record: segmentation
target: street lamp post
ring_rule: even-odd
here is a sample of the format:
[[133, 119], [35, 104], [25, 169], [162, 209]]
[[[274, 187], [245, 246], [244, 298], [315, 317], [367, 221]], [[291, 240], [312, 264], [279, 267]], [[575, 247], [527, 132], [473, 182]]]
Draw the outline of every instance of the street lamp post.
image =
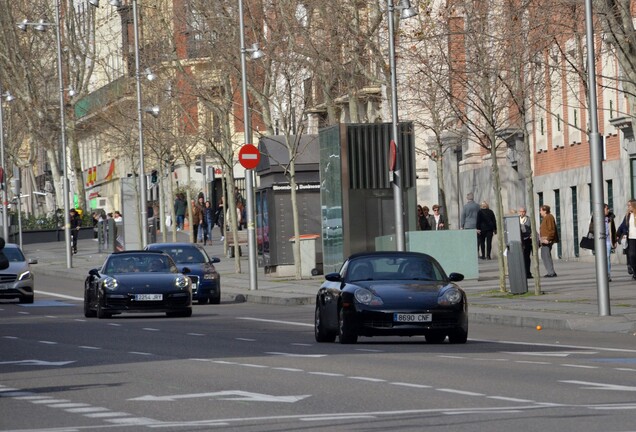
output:
[[409, 0], [400, 0], [399, 5], [395, 7], [392, 0], [387, 0], [389, 41], [389, 54], [391, 77], [392, 132], [391, 137], [391, 144], [394, 150], [393, 187], [395, 225], [396, 247], [398, 251], [405, 251], [405, 238], [403, 208], [402, 180], [401, 175], [401, 145], [398, 130], [399, 121], [398, 117], [397, 96], [396, 61], [395, 46], [394, 23], [394, 13], [395, 9], [401, 10], [401, 18], [406, 19], [415, 16], [417, 13], [411, 8]]
[[60, 126], [62, 155], [63, 183], [64, 226], [66, 249], [66, 258], [67, 268], [72, 268], [72, 254], [71, 243], [70, 220], [70, 208], [66, 142], [65, 119], [64, 83], [63, 78], [62, 55], [60, 20], [60, 0], [56, 0], [55, 5], [55, 24], [47, 23], [42, 20], [36, 23], [28, 22], [26, 19], [17, 25], [22, 30], [26, 30], [27, 26], [34, 26], [36, 31], [44, 31], [47, 26], [54, 26], [56, 31], [57, 65], [59, 92]]
[[2, 189], [2, 211], [3, 233], [3, 237], [8, 243], [9, 237], [8, 205], [6, 176], [5, 155], [4, 134], [2, 97], [8, 102], [11, 102], [14, 98], [8, 91], [4, 93], [0, 82], [0, 152], [1, 168], [2, 172], [0, 181]]
[[[249, 290], [257, 290], [256, 236], [255, 230], [254, 181], [254, 173], [252, 169], [245, 169], [246, 184], [247, 204], [246, 212], [247, 214], [248, 246]], [[242, 87], [243, 110], [244, 124], [244, 138], [245, 144], [251, 144], [252, 139], [251, 120], [248, 103], [246, 62], [246, 53], [251, 52], [254, 59], [262, 57], [263, 53], [258, 49], [258, 45], [254, 44], [250, 49], [245, 48], [243, 5], [242, 0], [238, 0], [239, 12], [241, 63]]]
[[[138, 11], [137, 0], [132, 0], [133, 25], [134, 41], [135, 63], [135, 75], [137, 107], [138, 132], [139, 152], [139, 166], [138, 175], [139, 179], [140, 199], [139, 208], [141, 220], [141, 249], [148, 245], [147, 195], [145, 172], [143, 128], [143, 122], [142, 118], [144, 110], [142, 106], [141, 74], [140, 67], [140, 53]], [[121, 7], [121, 0], [109, 0], [110, 5], [117, 8]], [[145, 111], [156, 117], [159, 113], [158, 108], [154, 107]], [[145, 71], [147, 78], [152, 81], [155, 77], [149, 69]], [[89, 4], [95, 7], [99, 7], [99, 0], [89, 0]]]

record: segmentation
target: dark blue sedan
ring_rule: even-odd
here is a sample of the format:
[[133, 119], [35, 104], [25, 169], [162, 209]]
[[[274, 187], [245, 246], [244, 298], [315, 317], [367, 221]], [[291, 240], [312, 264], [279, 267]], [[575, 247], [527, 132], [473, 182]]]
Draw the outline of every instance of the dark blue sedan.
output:
[[352, 255], [345, 261], [339, 273], [326, 274], [326, 280], [317, 293], [315, 313], [315, 339], [319, 342], [334, 342], [337, 336], [340, 343], [355, 343], [359, 336], [414, 336], [423, 335], [428, 343], [441, 343], [448, 337], [450, 343], [466, 343], [468, 334], [467, 299], [464, 291], [454, 283], [463, 280], [463, 275], [459, 273], [446, 274], [437, 261], [429, 255], [412, 252], [371, 252]]
[[220, 259], [216, 257], [209, 257], [205, 250], [201, 245], [193, 243], [182, 242], [180, 243], [157, 243], [149, 244], [145, 249], [161, 251], [169, 255], [175, 262], [179, 268], [186, 267], [191, 271], [188, 274], [192, 282], [193, 300], [197, 300], [199, 304], [206, 304], [209, 302], [213, 304], [219, 304], [221, 297], [221, 285], [220, 276], [216, 270], [214, 264], [220, 262]]

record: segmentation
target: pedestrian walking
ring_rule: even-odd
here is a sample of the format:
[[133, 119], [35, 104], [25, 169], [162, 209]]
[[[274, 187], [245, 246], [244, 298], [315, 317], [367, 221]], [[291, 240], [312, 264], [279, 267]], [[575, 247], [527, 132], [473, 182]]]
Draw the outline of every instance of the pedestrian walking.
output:
[[477, 215], [481, 207], [474, 201], [474, 196], [472, 192], [466, 195], [466, 199], [467, 201], [462, 210], [461, 217], [461, 229], [476, 229], [477, 221]]
[[[608, 281], [611, 282], [611, 256], [612, 250], [617, 246], [617, 232], [614, 221], [615, 217], [613, 212], [609, 208], [608, 204], [604, 204], [604, 218], [606, 247], [607, 263], [607, 269]], [[594, 221], [592, 216], [589, 227], [588, 232], [594, 234]]]
[[527, 214], [527, 209], [523, 206], [518, 209], [521, 234], [521, 239], [526, 278], [530, 279], [534, 278], [531, 271], [532, 238], [532, 233], [531, 222]]
[[197, 243], [198, 240], [203, 241], [199, 237], [199, 227], [202, 222], [202, 215], [203, 209], [201, 205], [195, 200], [191, 200], [191, 206], [190, 213], [191, 217], [190, 221], [191, 223], [194, 243]]
[[634, 271], [636, 268], [636, 215], [635, 217], [636, 209], [636, 200], [630, 199], [627, 205], [627, 212], [622, 222], [617, 231], [618, 235], [621, 239], [621, 243], [627, 246], [626, 248], [627, 252], [628, 272], [631, 270], [630, 274], [632, 274], [632, 279], [636, 280], [636, 275]]
[[174, 205], [174, 209], [176, 221], [176, 230], [178, 231], [183, 230], [185, 217], [186, 212], [187, 208], [186, 202], [183, 196], [184, 195], [180, 193], [176, 195]]
[[542, 219], [540, 227], [541, 258], [547, 273], [543, 277], [557, 277], [554, 267], [551, 252], [553, 244], [558, 243], [559, 239], [555, 220], [554, 216], [550, 213], [551, 209], [549, 205], [543, 205], [540, 209], [540, 214]]
[[77, 254], [77, 246], [79, 233], [81, 226], [81, 219], [76, 209], [72, 208], [69, 213], [70, 215], [70, 228], [72, 247], [73, 254]]
[[212, 230], [214, 226], [215, 218], [215, 212], [211, 205], [211, 201], [206, 201], [205, 206], [203, 210], [203, 220], [204, 232], [203, 243], [204, 245], [208, 244], [212, 245]]
[[477, 218], [476, 227], [478, 235], [478, 240], [481, 259], [491, 259], [492, 241], [493, 235], [496, 235], [496, 218], [494, 212], [490, 209], [488, 204], [485, 200], [480, 203], [480, 210], [478, 211]]

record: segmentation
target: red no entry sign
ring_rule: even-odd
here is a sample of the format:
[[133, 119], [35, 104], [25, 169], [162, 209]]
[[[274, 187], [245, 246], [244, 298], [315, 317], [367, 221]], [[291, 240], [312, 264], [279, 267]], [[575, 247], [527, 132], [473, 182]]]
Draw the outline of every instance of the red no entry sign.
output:
[[258, 165], [260, 161], [260, 153], [257, 147], [252, 144], [246, 144], [241, 147], [239, 154], [239, 161], [245, 169], [255, 169]]

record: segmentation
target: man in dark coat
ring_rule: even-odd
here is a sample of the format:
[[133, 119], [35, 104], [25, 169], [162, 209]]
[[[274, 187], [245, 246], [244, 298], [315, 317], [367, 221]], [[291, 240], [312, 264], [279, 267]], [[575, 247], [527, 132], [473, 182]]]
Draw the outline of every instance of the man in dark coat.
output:
[[478, 237], [480, 255], [480, 259], [491, 259], [492, 239], [496, 232], [496, 220], [494, 212], [490, 209], [486, 201], [482, 201], [480, 205], [480, 209], [477, 214], [477, 221], [476, 226]]

